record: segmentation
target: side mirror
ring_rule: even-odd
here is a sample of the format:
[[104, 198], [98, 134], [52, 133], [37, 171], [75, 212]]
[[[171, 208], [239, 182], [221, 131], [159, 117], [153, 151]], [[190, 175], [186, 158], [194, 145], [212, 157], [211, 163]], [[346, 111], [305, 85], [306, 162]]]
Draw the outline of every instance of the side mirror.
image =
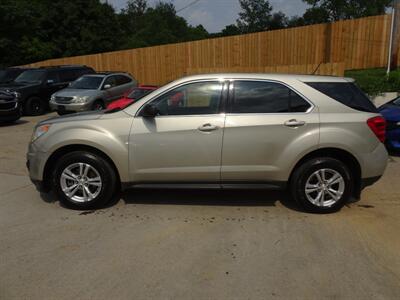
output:
[[104, 85], [103, 89], [106, 90], [111, 88], [111, 85], [109, 84], [105, 84], [107, 85]]
[[157, 107], [153, 104], [148, 104], [143, 108], [142, 115], [144, 117], [153, 118], [159, 114], [159, 111]]

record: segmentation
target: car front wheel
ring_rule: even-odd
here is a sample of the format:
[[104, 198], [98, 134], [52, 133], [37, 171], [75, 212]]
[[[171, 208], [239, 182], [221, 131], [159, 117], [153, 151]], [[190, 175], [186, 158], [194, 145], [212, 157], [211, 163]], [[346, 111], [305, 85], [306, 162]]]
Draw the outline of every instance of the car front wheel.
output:
[[117, 191], [117, 178], [114, 170], [110, 163], [102, 157], [98, 155], [81, 151], [76, 151], [62, 156], [55, 168], [54, 184], [56, 193], [60, 199], [61, 203], [68, 207], [75, 209], [88, 209], [101, 208], [111, 200]]
[[341, 209], [351, 197], [352, 191], [354, 185], [352, 175], [347, 166], [339, 160], [327, 157], [308, 160], [296, 169], [292, 177], [291, 184], [291, 191], [294, 199], [307, 211], [317, 213], [328, 213], [337, 211]]

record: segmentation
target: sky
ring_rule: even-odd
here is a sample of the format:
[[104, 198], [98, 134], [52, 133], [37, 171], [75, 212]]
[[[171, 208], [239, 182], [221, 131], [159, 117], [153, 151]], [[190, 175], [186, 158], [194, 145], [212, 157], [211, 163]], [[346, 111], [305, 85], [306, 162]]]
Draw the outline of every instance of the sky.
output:
[[[236, 22], [240, 9], [239, 0], [199, 0], [198, 2], [177, 14], [186, 19], [191, 25], [195, 26], [201, 24], [211, 33], [221, 31], [225, 26]], [[273, 7], [274, 11], [281, 11], [290, 16], [297, 15], [301, 16], [304, 12], [307, 6], [302, 0], [270, 0], [270, 2]], [[164, 1], [172, 2], [175, 6], [177, 10], [193, 2], [195, 0], [164, 0]], [[114, 6], [118, 10], [126, 6], [126, 0], [108, 0], [108, 3]], [[153, 5], [160, 0], [148, 0], [149, 5]]]

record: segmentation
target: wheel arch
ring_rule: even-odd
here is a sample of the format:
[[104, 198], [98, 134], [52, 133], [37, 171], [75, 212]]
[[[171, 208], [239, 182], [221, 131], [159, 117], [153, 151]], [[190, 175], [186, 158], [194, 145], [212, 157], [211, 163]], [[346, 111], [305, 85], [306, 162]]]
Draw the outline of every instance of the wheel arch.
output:
[[64, 155], [71, 152], [78, 151], [85, 151], [99, 156], [106, 160], [111, 166], [114, 170], [117, 177], [117, 181], [120, 186], [121, 184], [121, 178], [117, 167], [113, 160], [104, 152], [94, 147], [82, 144], [75, 144], [63, 146], [54, 151], [47, 160], [44, 167], [43, 176], [43, 184], [46, 190], [51, 190], [51, 176], [57, 161], [60, 158]]
[[291, 182], [294, 171], [305, 162], [311, 159], [321, 157], [328, 157], [340, 160], [348, 166], [351, 173], [352, 173], [354, 181], [353, 196], [359, 199], [361, 192], [362, 185], [361, 172], [361, 166], [358, 160], [354, 155], [347, 151], [339, 148], [321, 148], [310, 152], [301, 158], [295, 165], [292, 169], [289, 179], [289, 182]]

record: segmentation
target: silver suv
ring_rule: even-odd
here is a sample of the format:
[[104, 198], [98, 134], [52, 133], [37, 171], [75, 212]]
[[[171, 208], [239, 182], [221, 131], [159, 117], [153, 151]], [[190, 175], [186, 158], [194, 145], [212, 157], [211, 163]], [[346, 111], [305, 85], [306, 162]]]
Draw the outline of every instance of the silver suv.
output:
[[86, 209], [103, 206], [122, 189], [133, 187], [161, 188], [165, 187], [184, 188], [289, 188], [293, 196], [306, 210], [314, 212], [330, 212], [338, 210], [352, 197], [359, 198], [363, 188], [376, 182], [382, 175], [387, 165], [388, 155], [384, 146], [385, 122], [369, 99], [356, 87], [351, 79], [318, 76], [248, 74], [213, 74], [187, 77], [168, 84], [120, 111], [106, 111], [55, 118], [41, 122], [36, 126], [27, 156], [31, 179], [41, 191], [54, 190], [63, 204], [73, 208]]
[[137, 82], [133, 77], [126, 73], [106, 72], [82, 76], [72, 83], [66, 88], [53, 94], [50, 101], [50, 108], [57, 111], [61, 115], [68, 113], [93, 110], [102, 110], [112, 101], [120, 98], [128, 91], [137, 86]]

